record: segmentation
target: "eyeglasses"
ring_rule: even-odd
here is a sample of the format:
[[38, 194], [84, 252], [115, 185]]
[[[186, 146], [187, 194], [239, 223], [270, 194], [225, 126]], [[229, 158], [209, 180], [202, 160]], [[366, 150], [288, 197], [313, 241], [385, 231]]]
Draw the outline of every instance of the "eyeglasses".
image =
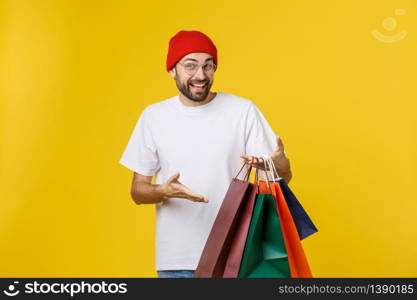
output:
[[[194, 75], [198, 70], [200, 66], [199, 64], [189, 62], [184, 64], [179, 62], [180, 65], [183, 66], [187, 74], [192, 75]], [[207, 63], [201, 66], [204, 73], [209, 74], [213, 73], [216, 67], [217, 66], [213, 63]]]

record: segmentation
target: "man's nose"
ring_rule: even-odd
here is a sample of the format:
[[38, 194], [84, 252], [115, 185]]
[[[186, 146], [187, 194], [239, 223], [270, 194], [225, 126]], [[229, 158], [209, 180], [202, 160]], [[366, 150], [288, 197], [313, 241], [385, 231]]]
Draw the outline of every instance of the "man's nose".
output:
[[195, 79], [202, 80], [206, 79], [207, 77], [207, 76], [203, 70], [203, 67], [201, 66], [199, 66], [195, 74], [194, 75]]

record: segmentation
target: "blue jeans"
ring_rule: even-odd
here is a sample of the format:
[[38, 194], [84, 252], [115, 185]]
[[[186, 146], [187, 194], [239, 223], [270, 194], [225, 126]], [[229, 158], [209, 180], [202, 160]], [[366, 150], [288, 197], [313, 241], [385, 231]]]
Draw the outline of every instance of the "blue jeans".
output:
[[162, 271], [157, 271], [159, 279], [160, 278], [192, 278], [194, 274], [195, 271], [193, 270], [166, 270]]

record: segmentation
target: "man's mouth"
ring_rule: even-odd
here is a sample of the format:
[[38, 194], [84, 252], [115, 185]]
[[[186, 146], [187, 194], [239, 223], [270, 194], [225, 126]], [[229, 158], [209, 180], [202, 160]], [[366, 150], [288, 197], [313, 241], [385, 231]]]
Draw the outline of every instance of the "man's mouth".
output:
[[207, 84], [208, 83], [190, 83], [190, 86], [194, 89], [192, 90], [198, 91], [202, 91], [206, 88]]

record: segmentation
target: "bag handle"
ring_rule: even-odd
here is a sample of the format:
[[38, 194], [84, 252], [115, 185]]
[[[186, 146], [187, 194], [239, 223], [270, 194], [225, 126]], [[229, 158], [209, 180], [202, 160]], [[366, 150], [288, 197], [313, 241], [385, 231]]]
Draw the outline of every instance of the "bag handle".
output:
[[245, 181], [249, 181], [250, 180], [250, 176], [253, 166], [252, 168], [253, 161], [254, 163], [254, 158], [252, 157], [250, 166], [249, 167], [245, 176]]
[[271, 157], [264, 157], [265, 160], [266, 158], [268, 165], [269, 168], [273, 174], [274, 180], [277, 179], [279, 180], [281, 178], [278, 173], [275, 166], [273, 161]]
[[[248, 170], [247, 170], [243, 180], [245, 181], [249, 181], [250, 174], [252, 169], [252, 164], [254, 161], [254, 157], [252, 157], [250, 166], [249, 166]], [[242, 171], [246, 164], [246, 162], [244, 162], [241, 168], [234, 178], [235, 179], [237, 178]]]
[[273, 181], [274, 178], [274, 174], [271, 167], [270, 168], [268, 157], [266, 156], [261, 156], [264, 166], [265, 172], [268, 176], [268, 173]]
[[267, 166], [267, 168], [266, 166], [267, 170], [271, 173], [269, 173], [271, 176], [271, 180], [275, 180], [276, 176], [275, 178], [275, 171], [271, 165], [271, 162], [269, 157], [268, 156], [264, 156], [262, 157]]
[[264, 166], [264, 170], [267, 180], [266, 179], [267, 185], [272, 195], [272, 190], [270, 186], [269, 180], [268, 171], [266, 163], [266, 161], [265, 157], [262, 157], [262, 159]]

